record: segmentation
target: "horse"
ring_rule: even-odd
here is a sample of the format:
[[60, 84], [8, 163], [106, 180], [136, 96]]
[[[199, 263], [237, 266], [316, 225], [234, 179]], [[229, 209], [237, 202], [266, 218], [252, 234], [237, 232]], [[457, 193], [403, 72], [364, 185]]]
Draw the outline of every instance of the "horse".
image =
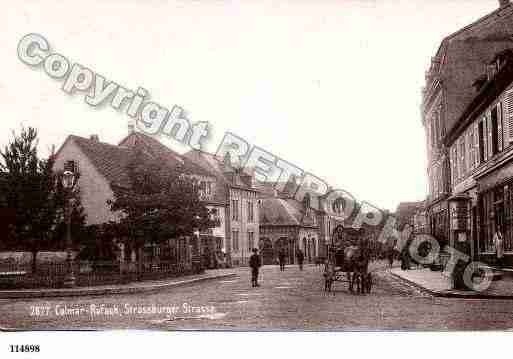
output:
[[354, 292], [354, 288], [356, 284], [356, 293], [361, 294], [370, 293], [372, 282], [372, 278], [370, 273], [368, 273], [368, 266], [370, 259], [365, 249], [359, 246], [352, 245], [344, 248], [344, 266], [348, 276], [349, 286], [350, 292]]
[[[323, 276], [324, 276], [324, 292], [332, 292], [333, 283], [340, 278], [340, 274], [337, 274], [337, 271], [344, 272], [346, 273], [350, 292], [354, 294], [356, 286], [356, 293], [362, 294], [366, 293], [370, 293], [372, 279], [370, 273], [368, 273], [368, 264], [370, 259], [365, 249], [356, 245], [352, 245], [336, 252], [332, 253], [325, 264]], [[339, 266], [338, 270], [335, 266]]]

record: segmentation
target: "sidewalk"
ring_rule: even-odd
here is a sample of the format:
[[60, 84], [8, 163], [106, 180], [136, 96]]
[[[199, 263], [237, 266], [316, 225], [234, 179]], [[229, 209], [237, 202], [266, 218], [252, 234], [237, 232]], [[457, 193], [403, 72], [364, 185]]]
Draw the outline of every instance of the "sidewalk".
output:
[[232, 269], [219, 269], [217, 270], [208, 270], [205, 274], [195, 275], [190, 275], [166, 280], [144, 281], [120, 285], [106, 285], [90, 287], [63, 288], [55, 289], [31, 289], [9, 290], [0, 290], [0, 299], [40, 298], [55, 297], [91, 296], [104, 295], [145, 293], [154, 292], [210, 280], [236, 277], [236, 272]]
[[442, 272], [436, 272], [426, 268], [408, 270], [404, 271], [399, 268], [389, 269], [392, 275], [414, 286], [427, 293], [437, 297], [458, 298], [493, 299], [513, 299], [513, 277], [504, 277], [500, 280], [492, 282], [491, 286], [487, 290], [482, 292], [470, 291], [462, 291], [452, 289], [452, 284], [450, 278], [446, 277]]

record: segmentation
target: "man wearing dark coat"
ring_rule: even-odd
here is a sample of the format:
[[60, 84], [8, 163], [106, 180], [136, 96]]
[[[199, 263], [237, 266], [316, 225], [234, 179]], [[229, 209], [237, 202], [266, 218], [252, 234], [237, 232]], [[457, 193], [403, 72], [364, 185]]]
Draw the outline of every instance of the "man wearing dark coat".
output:
[[297, 254], [297, 258], [299, 266], [299, 268], [302, 272], [303, 269], [304, 255], [302, 251], [303, 250], [298, 249]]
[[280, 267], [280, 271], [284, 271], [285, 269], [285, 263], [286, 255], [284, 250], [282, 249], [280, 249], [278, 256]]
[[259, 269], [261, 265], [261, 261], [260, 257], [257, 253], [257, 249], [253, 247], [253, 253], [250, 258], [249, 264], [251, 269], [251, 277], [252, 287], [259, 287], [258, 280]]

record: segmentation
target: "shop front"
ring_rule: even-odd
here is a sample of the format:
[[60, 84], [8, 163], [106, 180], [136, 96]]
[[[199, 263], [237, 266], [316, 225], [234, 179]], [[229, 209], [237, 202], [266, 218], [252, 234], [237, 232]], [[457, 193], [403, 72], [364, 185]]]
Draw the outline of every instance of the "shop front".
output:
[[424, 226], [428, 233], [432, 235], [439, 243], [442, 248], [449, 244], [449, 206], [448, 201], [444, 199], [436, 203], [432, 203], [428, 208], [425, 214], [426, 218], [426, 222]]
[[513, 223], [512, 219], [513, 213], [513, 164], [508, 165], [490, 172], [478, 178], [479, 188], [479, 198], [478, 202], [479, 218], [479, 222], [477, 246], [480, 260], [491, 265], [496, 265], [497, 260], [496, 255], [496, 250], [493, 238], [498, 231], [502, 234], [504, 246], [504, 258], [503, 265], [507, 267], [513, 267]]

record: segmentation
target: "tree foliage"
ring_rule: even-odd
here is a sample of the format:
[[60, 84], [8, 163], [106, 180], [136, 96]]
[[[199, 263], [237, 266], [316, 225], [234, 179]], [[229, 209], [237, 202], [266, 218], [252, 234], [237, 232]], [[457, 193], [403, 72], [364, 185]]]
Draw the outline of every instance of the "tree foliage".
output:
[[139, 150], [135, 150], [128, 166], [128, 171], [131, 184], [130, 188], [114, 186], [114, 198], [108, 202], [113, 212], [120, 212], [120, 221], [112, 224], [119, 238], [124, 238], [132, 248], [139, 248], [146, 243], [161, 243], [170, 239], [182, 236], [190, 236], [196, 231], [205, 230], [215, 226], [211, 213], [200, 199], [198, 182], [192, 174], [188, 173], [180, 166], [171, 166], [163, 161], [158, 162], [151, 159]]
[[[22, 128], [20, 135], [13, 132], [13, 139], [0, 153], [0, 198], [0, 206], [14, 214], [8, 224], [8, 234], [0, 239], [1, 244], [4, 249], [15, 250], [27, 250], [35, 253], [40, 250], [53, 249], [62, 245], [61, 236], [64, 223], [64, 213], [66, 197], [65, 191], [61, 183], [61, 174], [53, 172], [54, 158], [40, 159], [37, 149], [38, 145], [37, 132], [34, 128]], [[85, 218], [80, 203], [79, 190], [73, 194], [75, 201], [72, 219], [75, 234], [79, 233], [84, 225]]]

